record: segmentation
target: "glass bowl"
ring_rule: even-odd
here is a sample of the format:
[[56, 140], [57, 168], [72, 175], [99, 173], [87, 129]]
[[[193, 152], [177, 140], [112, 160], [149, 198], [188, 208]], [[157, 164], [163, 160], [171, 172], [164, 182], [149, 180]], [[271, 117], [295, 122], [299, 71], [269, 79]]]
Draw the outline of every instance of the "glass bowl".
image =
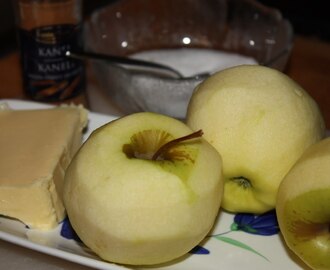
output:
[[[150, 0], [122, 0], [106, 6], [94, 12], [85, 23], [85, 46], [87, 51], [122, 56], [130, 56], [137, 53], [153, 50], [210, 50], [214, 52], [222, 52], [250, 57], [259, 64], [275, 68], [282, 71], [286, 64], [292, 47], [293, 31], [290, 23], [284, 19], [278, 10], [265, 6], [253, 0]], [[124, 115], [140, 111], [150, 111], [165, 114], [184, 120], [188, 103], [194, 89], [206, 76], [188, 76], [188, 78], [173, 78], [165, 77], [159, 74], [145, 73], [120, 65], [108, 63], [104, 61], [92, 61], [91, 64], [97, 81], [106, 95]], [[202, 66], [208, 62], [208, 58], [199, 55], [190, 65]], [[242, 64], [246, 61], [234, 60], [224, 64], [221, 68]], [[174, 63], [174, 68], [179, 67], [178, 63]]]

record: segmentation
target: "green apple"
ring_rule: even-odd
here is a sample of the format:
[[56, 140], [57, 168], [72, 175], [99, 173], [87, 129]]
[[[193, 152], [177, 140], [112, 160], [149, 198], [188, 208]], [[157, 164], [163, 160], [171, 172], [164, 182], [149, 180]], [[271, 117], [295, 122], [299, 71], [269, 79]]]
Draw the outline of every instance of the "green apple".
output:
[[323, 140], [307, 149], [307, 150], [292, 168], [282, 182], [279, 188], [277, 199], [276, 210], [280, 228], [285, 241], [291, 250], [295, 253], [307, 264], [314, 269], [325, 270], [330, 270], [330, 165], [330, 138]]
[[73, 227], [84, 243], [103, 259], [117, 263], [137, 265], [146, 265], [162, 263], [175, 259], [187, 253], [204, 238], [212, 227], [220, 207], [223, 190], [223, 181], [221, 156], [205, 139], [201, 138], [201, 132], [193, 133], [187, 125], [180, 121], [170, 117], [153, 113], [144, 112], [126, 116], [101, 127], [92, 133], [72, 161], [65, 175], [64, 200], [68, 215]]
[[307, 147], [323, 138], [325, 131], [324, 121], [316, 103], [300, 86], [287, 76], [277, 70], [257, 65], [241, 65], [221, 71], [213, 75], [200, 84], [194, 92], [188, 106], [187, 123], [193, 130], [202, 129], [205, 137], [221, 154], [223, 161], [223, 170], [225, 181], [224, 194], [222, 207], [231, 212], [246, 212], [259, 214], [274, 208], [279, 184], [290, 168], [301, 155]]

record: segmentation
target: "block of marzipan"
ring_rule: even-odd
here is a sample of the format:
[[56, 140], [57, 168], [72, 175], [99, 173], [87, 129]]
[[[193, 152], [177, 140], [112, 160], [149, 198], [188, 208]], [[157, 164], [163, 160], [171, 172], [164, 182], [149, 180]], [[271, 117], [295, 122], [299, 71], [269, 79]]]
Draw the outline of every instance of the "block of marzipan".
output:
[[80, 146], [82, 141], [82, 132], [87, 123], [87, 111], [81, 107], [68, 106], [51, 109], [27, 110], [20, 110], [0, 109], [0, 214], [19, 220], [31, 228], [45, 230], [54, 228], [62, 221], [65, 215], [65, 211], [62, 200], [62, 191], [65, 171], [73, 156]]

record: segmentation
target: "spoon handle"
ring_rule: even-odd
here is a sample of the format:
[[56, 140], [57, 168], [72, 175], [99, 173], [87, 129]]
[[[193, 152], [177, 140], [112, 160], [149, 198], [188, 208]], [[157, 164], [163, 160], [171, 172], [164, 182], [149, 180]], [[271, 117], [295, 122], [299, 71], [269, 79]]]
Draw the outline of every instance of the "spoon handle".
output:
[[182, 78], [182, 75], [176, 70], [168, 66], [167, 66], [160, 64], [147, 61], [118, 56], [112, 55], [108, 55], [90, 52], [76, 51], [72, 52], [67, 50], [66, 55], [68, 57], [83, 60], [91, 59], [105, 61], [112, 63], [118, 64], [129, 65], [139, 67], [154, 68], [159, 69], [165, 71], [169, 73], [176, 78]]

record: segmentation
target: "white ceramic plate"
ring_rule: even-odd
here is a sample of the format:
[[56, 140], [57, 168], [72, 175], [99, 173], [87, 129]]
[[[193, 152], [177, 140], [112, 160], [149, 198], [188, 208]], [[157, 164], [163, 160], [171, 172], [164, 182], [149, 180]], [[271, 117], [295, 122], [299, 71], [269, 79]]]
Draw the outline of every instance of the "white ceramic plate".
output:
[[[180, 270], [214, 270], [223, 269], [230, 270], [243, 269], [247, 270], [282, 269], [305, 269], [303, 265], [287, 250], [280, 236], [276, 233], [269, 236], [264, 236], [259, 234], [272, 232], [277, 225], [271, 222], [276, 220], [274, 213], [267, 216], [240, 216], [241, 220], [234, 221], [235, 216], [222, 211], [218, 218], [214, 228], [210, 234], [197, 249], [183, 257], [173, 262], [157, 266], [152, 268], [157, 269]], [[53, 231], [43, 232], [26, 228], [22, 223], [4, 217], [0, 217], [0, 238], [9, 242], [84, 265], [100, 269], [108, 270], [127, 269], [150, 269], [151, 267], [142, 267], [130, 268], [106, 262], [102, 260], [92, 252], [85, 246], [81, 242], [61, 236], [62, 223]], [[96, 128], [106, 123], [115, 119], [115, 117], [100, 114], [90, 113], [89, 118], [90, 119], [88, 132], [85, 135], [85, 139], [89, 136], [90, 132]], [[0, 100], [0, 102], [7, 102], [12, 109], [26, 109], [47, 108], [47, 105], [31, 102], [12, 100]], [[252, 234], [245, 231], [255, 232]]]

